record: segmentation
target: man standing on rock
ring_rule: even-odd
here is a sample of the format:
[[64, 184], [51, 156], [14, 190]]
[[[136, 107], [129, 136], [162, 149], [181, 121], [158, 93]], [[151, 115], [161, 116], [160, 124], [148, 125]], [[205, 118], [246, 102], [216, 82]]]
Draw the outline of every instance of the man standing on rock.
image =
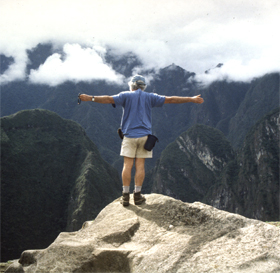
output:
[[123, 191], [121, 202], [124, 206], [129, 206], [130, 193], [129, 191], [131, 179], [131, 171], [135, 161], [135, 179], [134, 201], [135, 205], [140, 205], [145, 201], [145, 197], [140, 193], [145, 176], [145, 158], [152, 158], [152, 151], [148, 151], [144, 149], [145, 142], [151, 133], [151, 112], [153, 107], [161, 107], [165, 104], [171, 103], [175, 104], [192, 102], [201, 104], [204, 100], [200, 96], [200, 95], [192, 97], [171, 96], [169, 97], [151, 93], [144, 92], [147, 85], [144, 77], [140, 75], [132, 76], [131, 80], [128, 84], [130, 88], [130, 91], [125, 91], [113, 96], [92, 96], [84, 94], [80, 95], [79, 97], [81, 101], [92, 101], [97, 103], [112, 104], [123, 106], [123, 113], [121, 125], [124, 137], [122, 143], [120, 155], [124, 157], [124, 161], [122, 173]]

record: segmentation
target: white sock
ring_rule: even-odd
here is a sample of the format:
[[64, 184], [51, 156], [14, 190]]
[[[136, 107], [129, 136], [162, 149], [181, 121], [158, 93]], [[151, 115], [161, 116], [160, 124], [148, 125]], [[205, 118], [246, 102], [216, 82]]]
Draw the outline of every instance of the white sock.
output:
[[134, 191], [135, 193], [140, 192], [141, 192], [141, 190], [142, 186], [135, 186], [135, 190]]
[[123, 193], [129, 193], [130, 186], [123, 186]]

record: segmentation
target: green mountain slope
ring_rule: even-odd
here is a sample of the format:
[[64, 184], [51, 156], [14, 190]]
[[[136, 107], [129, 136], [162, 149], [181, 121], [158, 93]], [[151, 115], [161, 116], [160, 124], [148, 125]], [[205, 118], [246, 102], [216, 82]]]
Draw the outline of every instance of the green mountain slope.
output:
[[202, 200], [207, 193], [210, 187], [219, 181], [219, 174], [227, 163], [234, 158], [234, 153], [229, 143], [223, 134], [214, 128], [203, 125], [196, 125], [181, 135], [163, 151], [149, 183], [153, 182], [152, 192], [165, 194], [184, 201], [191, 202]]
[[221, 209], [264, 221], [279, 221], [279, 159], [280, 143], [279, 128], [280, 120], [278, 108], [261, 119], [252, 127], [247, 135], [240, 151], [234, 152], [230, 143], [221, 132], [214, 128], [203, 125], [197, 125], [182, 134], [162, 152], [161, 156], [155, 168], [147, 177], [145, 190], [164, 194], [189, 202], [200, 201]]
[[234, 117], [230, 120], [228, 137], [232, 144], [236, 148], [241, 147], [246, 135], [248, 131], [257, 121], [270, 112], [278, 107], [279, 107], [280, 81], [280, 73], [274, 73], [272, 74], [268, 74], [260, 78], [256, 79], [252, 82], [250, 87], [244, 99], [240, 105]]
[[1, 228], [2, 260], [17, 258], [24, 249], [32, 249], [46, 247], [52, 242], [61, 231], [68, 231], [80, 229], [84, 221], [94, 219], [101, 209], [119, 195], [121, 191], [121, 185], [117, 171], [102, 159], [94, 143], [87, 137], [83, 128], [75, 122], [63, 119], [53, 112], [35, 109], [22, 111], [10, 116], [1, 118]]
[[245, 139], [241, 152], [239, 153], [238, 160], [240, 166], [240, 170], [238, 176], [238, 182], [234, 184], [233, 189], [242, 199], [243, 209], [242, 213], [243, 215], [267, 221], [275, 221], [280, 219], [280, 214], [279, 177], [280, 168], [279, 163], [280, 141], [280, 134], [279, 129], [280, 123], [279, 108], [278, 108], [258, 121], [250, 130]]

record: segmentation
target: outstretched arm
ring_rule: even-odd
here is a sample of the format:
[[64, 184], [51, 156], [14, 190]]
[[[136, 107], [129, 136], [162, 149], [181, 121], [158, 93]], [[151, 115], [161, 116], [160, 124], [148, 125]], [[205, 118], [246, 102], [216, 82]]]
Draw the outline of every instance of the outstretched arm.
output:
[[198, 96], [190, 97], [174, 96], [166, 97], [164, 103], [167, 104], [169, 103], [170, 104], [189, 103], [187, 102], [198, 103], [200, 104], [204, 102], [203, 97], [202, 99], [201, 95], [196, 95]]
[[[112, 96], [109, 96], [106, 95], [102, 96], [94, 96], [94, 102], [106, 104], [114, 104], [114, 100]], [[93, 96], [88, 95], [84, 94], [82, 94], [78, 97], [82, 100], [80, 101], [92, 101]]]

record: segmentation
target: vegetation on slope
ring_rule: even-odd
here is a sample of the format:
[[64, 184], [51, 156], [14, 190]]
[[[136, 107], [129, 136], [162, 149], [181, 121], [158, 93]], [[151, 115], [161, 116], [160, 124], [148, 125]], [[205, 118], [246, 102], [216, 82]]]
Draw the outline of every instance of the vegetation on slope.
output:
[[91, 140], [87, 137], [83, 128], [73, 121], [63, 119], [53, 112], [38, 109], [22, 111], [10, 116], [1, 118], [1, 228], [2, 260], [17, 258], [24, 249], [44, 248], [48, 246], [61, 231], [79, 229], [84, 221], [93, 219], [103, 207], [119, 195], [120, 182], [116, 171], [102, 159], [96, 147]]

